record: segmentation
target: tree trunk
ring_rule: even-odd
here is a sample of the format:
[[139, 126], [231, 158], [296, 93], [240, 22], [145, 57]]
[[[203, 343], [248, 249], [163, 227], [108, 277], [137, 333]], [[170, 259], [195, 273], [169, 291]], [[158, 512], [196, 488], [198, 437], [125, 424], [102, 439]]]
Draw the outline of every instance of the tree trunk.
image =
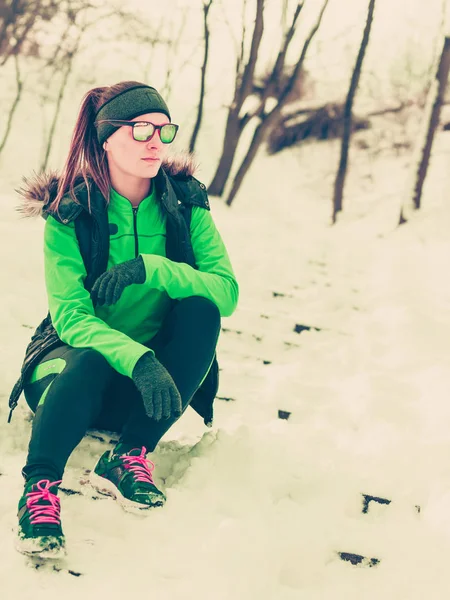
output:
[[242, 131], [240, 126], [239, 115], [237, 111], [230, 111], [228, 115], [222, 152], [216, 172], [212, 181], [208, 188], [208, 192], [212, 195], [221, 196], [223, 192], [229, 176], [234, 159], [237, 145]]
[[254, 74], [260, 45], [264, 28], [263, 14], [264, 8], [264, 0], [257, 0], [256, 7], [256, 14], [255, 23], [250, 51], [250, 55], [241, 78], [240, 75], [240, 63], [239, 61], [236, 76], [234, 99], [229, 109], [222, 152], [216, 172], [211, 183], [208, 187], [209, 193], [212, 195], [222, 196], [229, 176], [240, 137], [243, 129], [240, 122], [240, 112], [244, 102], [252, 91]]
[[399, 225], [408, 221], [407, 217], [414, 211], [420, 209], [422, 192], [428, 168], [435, 131], [438, 125], [440, 112], [447, 84], [450, 67], [450, 37], [445, 37], [443, 47], [434, 81], [429, 92], [425, 109], [424, 128], [423, 134], [419, 135], [419, 140], [415, 155], [417, 157], [413, 162], [414, 173], [412, 179], [412, 184], [401, 210]]
[[263, 140], [265, 132], [268, 128], [264, 121], [257, 126], [248, 150], [235, 176], [232, 187], [228, 196], [226, 203], [230, 207], [241, 185], [243, 180], [251, 165]]
[[342, 211], [343, 203], [343, 194], [347, 169], [349, 148], [352, 129], [352, 110], [354, 99], [359, 82], [363, 62], [369, 40], [375, 5], [375, 0], [369, 0], [368, 14], [361, 44], [354, 69], [352, 75], [350, 84], [344, 109], [344, 122], [340, 161], [334, 187], [333, 208], [332, 222], [336, 223], [338, 212]]
[[193, 131], [189, 146], [189, 151], [194, 152], [196, 142], [201, 125], [203, 113], [205, 91], [206, 73], [209, 55], [209, 38], [210, 34], [208, 24], [208, 14], [213, 0], [209, 0], [209, 3], [203, 5], [204, 19], [204, 37], [205, 41], [204, 52], [204, 58], [201, 70], [201, 76], [200, 95], [196, 122]]
[[[282, 110], [288, 98], [303, 67], [307, 52], [311, 42], [320, 27], [323, 15], [328, 4], [329, 0], [325, 0], [321, 9], [317, 20], [315, 24], [312, 28], [303, 46], [300, 57], [290, 78], [282, 90], [277, 103], [270, 113], [264, 115], [263, 110], [258, 109], [256, 114], [261, 115], [261, 122], [256, 129], [246, 155], [243, 160], [236, 175], [226, 203], [230, 207], [240, 187], [245, 176], [249, 169], [266, 134], [270, 129], [280, 118]], [[293, 37], [297, 20], [301, 10], [303, 3], [299, 2], [289, 31], [287, 31], [284, 46], [279, 55], [274, 67], [271, 79], [276, 80], [275, 74], [282, 71], [284, 67], [284, 58], [287, 52], [289, 44]], [[267, 85], [271, 85], [271, 80]]]

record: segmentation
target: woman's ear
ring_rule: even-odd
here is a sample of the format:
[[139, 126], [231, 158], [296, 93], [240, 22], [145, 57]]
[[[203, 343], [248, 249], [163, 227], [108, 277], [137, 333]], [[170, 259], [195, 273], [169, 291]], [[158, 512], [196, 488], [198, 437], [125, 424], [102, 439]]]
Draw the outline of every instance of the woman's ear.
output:
[[106, 152], [106, 146], [107, 142], [106, 140], [103, 144], [103, 148]]

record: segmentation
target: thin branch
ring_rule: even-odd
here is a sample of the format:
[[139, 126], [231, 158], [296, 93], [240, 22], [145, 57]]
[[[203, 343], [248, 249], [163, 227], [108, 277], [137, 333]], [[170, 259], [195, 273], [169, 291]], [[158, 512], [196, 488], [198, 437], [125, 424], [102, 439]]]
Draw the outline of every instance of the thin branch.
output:
[[269, 80], [268, 85], [269, 89], [275, 85], [282, 73], [284, 69], [285, 62], [287, 51], [295, 33], [297, 22], [302, 9], [304, 5], [304, 0], [298, 3], [293, 17], [291, 25], [285, 36], [285, 40], [282, 48], [281, 48], [274, 66], [271, 76]]
[[236, 69], [236, 80], [240, 74], [242, 63], [243, 65], [245, 48], [244, 48], [246, 33], [246, 14], [247, 0], [244, 0], [243, 4], [242, 15], [242, 29], [241, 42], [240, 53], [237, 58]]
[[[229, 30], [230, 36], [233, 42], [235, 51], [235, 55], [238, 56], [239, 48], [239, 44], [234, 34], [232, 27], [224, 9], [223, 2], [220, 2], [219, 5], [222, 15], [222, 20], [225, 25], [226, 25], [228, 30]], [[246, 3], [246, 0], [244, 0], [244, 7]]]
[[291, 92], [300, 73], [303, 67], [304, 61], [311, 43], [320, 26], [323, 16], [328, 4], [329, 0], [325, 0], [325, 1], [321, 9], [317, 20], [314, 26], [311, 30], [303, 46], [299, 60], [290, 78], [283, 91], [281, 92], [279, 102], [282, 105], [287, 97]]
[[285, 62], [288, 49], [296, 30], [296, 26], [299, 16], [304, 5], [304, 0], [298, 3], [291, 23], [291, 24], [285, 35], [284, 43], [280, 49], [276, 60], [274, 66], [265, 86], [259, 105], [253, 113], [248, 113], [241, 118], [241, 127], [244, 128], [253, 117], [258, 117], [263, 113], [267, 99], [274, 94], [275, 88], [280, 79], [285, 67]]
[[399, 113], [408, 108], [414, 105], [414, 101], [406, 101], [401, 103], [395, 107], [389, 107], [368, 113], [366, 116], [366, 118], [381, 116], [392, 113]]
[[9, 113], [5, 131], [2, 140], [0, 144], [0, 153], [2, 152], [5, 146], [7, 140], [9, 136], [11, 128], [14, 115], [19, 103], [21, 97], [23, 86], [23, 82], [21, 78], [19, 59], [18, 55], [14, 55], [15, 66], [16, 76], [16, 95], [15, 97]]
[[200, 128], [203, 114], [203, 110], [205, 91], [206, 73], [209, 55], [209, 41], [210, 33], [208, 25], [208, 14], [212, 4], [213, 0], [209, 0], [209, 2], [203, 4], [204, 22], [204, 37], [205, 41], [204, 50], [204, 58], [201, 70], [201, 76], [200, 95], [197, 116], [189, 146], [189, 152], [193, 153], [196, 141]]
[[[168, 45], [169, 49], [168, 60], [172, 61], [174, 56], [176, 56], [179, 54], [178, 50], [180, 41], [182, 37], [183, 32], [186, 26], [187, 18], [187, 8], [185, 8], [183, 12], [183, 17], [182, 17], [179, 29], [175, 36], [175, 42]], [[172, 84], [171, 79], [173, 72], [169, 62], [168, 67], [166, 71], [166, 80], [163, 89], [164, 97], [169, 101], [171, 93]]]
[[263, 16], [265, 0], [257, 0], [256, 7], [256, 12], [255, 25], [251, 45], [249, 58], [244, 70], [242, 81], [237, 94], [237, 102], [238, 106], [241, 106], [250, 93], [252, 88], [255, 69], [260, 45], [264, 29], [264, 20]]
[[67, 54], [67, 62], [66, 67], [58, 94], [55, 110], [50, 128], [46, 150], [41, 168], [42, 172], [46, 169], [51, 151], [53, 139], [56, 128], [57, 121], [59, 117], [62, 101], [67, 85], [72, 68], [73, 61], [79, 49], [82, 36], [92, 23], [90, 23], [79, 30], [79, 33], [72, 49]]

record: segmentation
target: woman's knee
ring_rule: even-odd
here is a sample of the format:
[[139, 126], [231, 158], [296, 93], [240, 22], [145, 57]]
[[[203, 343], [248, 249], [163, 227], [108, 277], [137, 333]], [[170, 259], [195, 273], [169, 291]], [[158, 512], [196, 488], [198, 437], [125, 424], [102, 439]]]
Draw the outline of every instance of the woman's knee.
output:
[[92, 401], [92, 410], [97, 413], [101, 405], [103, 392], [108, 386], [115, 371], [98, 351], [88, 348], [75, 348], [71, 347], [60, 357], [66, 363], [59, 372], [47, 375], [26, 386], [24, 390], [27, 402], [32, 411], [36, 411], [37, 407], [45, 403], [55, 404], [62, 406], [74, 402], [74, 395], [81, 395], [86, 400]]
[[180, 303], [186, 311], [187, 310], [192, 315], [198, 315], [201, 321], [207, 322], [213, 324], [220, 324], [221, 318], [219, 309], [215, 303], [208, 299], [200, 296], [191, 296], [180, 301]]
[[89, 370], [97, 374], [102, 374], [113, 370], [112, 368], [104, 356], [99, 352], [91, 348], [71, 348], [70, 355], [68, 358], [68, 363], [84, 370]]
[[91, 348], [78, 348], [70, 347], [68, 351], [62, 356], [65, 363], [64, 367], [57, 377], [60, 386], [67, 380], [67, 385], [73, 385], [74, 379], [77, 381], [77, 385], [81, 385], [83, 381], [92, 386], [93, 382], [97, 382], [102, 387], [106, 386], [112, 377], [114, 370], [101, 353]]

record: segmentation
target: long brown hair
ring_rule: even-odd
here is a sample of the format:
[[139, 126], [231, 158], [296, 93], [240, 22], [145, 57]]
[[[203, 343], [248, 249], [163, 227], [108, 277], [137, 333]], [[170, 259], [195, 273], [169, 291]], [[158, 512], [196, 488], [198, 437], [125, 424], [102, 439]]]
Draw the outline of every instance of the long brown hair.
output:
[[94, 123], [96, 113], [103, 104], [124, 91], [137, 85], [146, 85], [135, 81], [123, 81], [111, 86], [94, 88], [88, 91], [83, 98], [72, 136], [68, 156], [59, 179], [57, 194], [48, 209], [57, 213], [62, 197], [69, 193], [74, 201], [77, 202], [74, 190], [75, 185], [80, 184], [80, 175], [86, 184], [88, 192], [88, 201], [90, 210], [90, 180], [97, 186], [107, 202], [111, 185], [105, 151], [100, 147], [97, 137], [97, 133]]

